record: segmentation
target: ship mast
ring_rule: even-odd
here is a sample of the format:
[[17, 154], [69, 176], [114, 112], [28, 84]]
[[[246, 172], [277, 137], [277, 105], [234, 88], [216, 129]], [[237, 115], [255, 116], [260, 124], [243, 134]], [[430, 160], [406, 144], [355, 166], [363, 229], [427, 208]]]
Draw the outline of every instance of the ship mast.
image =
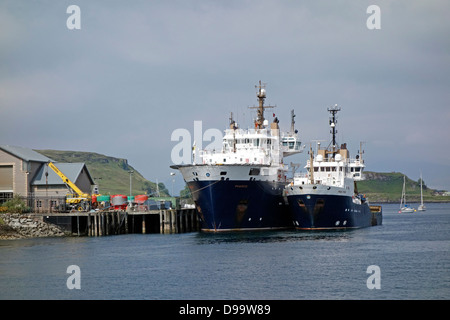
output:
[[274, 108], [274, 106], [264, 106], [264, 101], [266, 97], [266, 89], [265, 91], [266, 84], [263, 84], [260, 80], [258, 85], [254, 87], [258, 89], [257, 93], [257, 97], [259, 102], [259, 106], [257, 107], [248, 107], [251, 109], [258, 109], [257, 112], [257, 118], [255, 121], [255, 129], [262, 129], [265, 118], [264, 117], [264, 110], [267, 108]]
[[337, 122], [336, 117], [336, 113], [341, 110], [341, 109], [337, 107], [337, 103], [334, 107], [326, 109], [331, 113], [330, 123], [332, 138], [332, 143], [331, 141], [332, 147], [332, 151], [329, 153], [332, 153], [334, 158], [334, 154], [337, 153], [336, 142], [336, 132], [337, 134], [336, 125]]
[[236, 122], [233, 119], [233, 114], [231, 111], [230, 118], [230, 129], [234, 130], [233, 131], [233, 151], [235, 154], [236, 150], [236, 133], [235, 131], [237, 128]]
[[363, 157], [364, 151], [362, 148], [362, 144], [366, 142], [362, 142], [361, 140], [360, 144], [359, 155], [359, 161], [360, 159], [361, 163], [364, 163]]
[[239, 129], [238, 128], [236, 121], [233, 118], [233, 112], [230, 113], [230, 119], [229, 117], [230, 123], [230, 129], [237, 130], [235, 129]]
[[313, 184], [314, 184], [314, 168], [313, 164], [314, 158], [312, 147], [310, 144], [310, 153], [309, 151], [310, 157], [310, 183]]
[[296, 115], [295, 116], [294, 109], [292, 109], [291, 112], [291, 127], [290, 131], [292, 134], [295, 133], [295, 121], [294, 119]]

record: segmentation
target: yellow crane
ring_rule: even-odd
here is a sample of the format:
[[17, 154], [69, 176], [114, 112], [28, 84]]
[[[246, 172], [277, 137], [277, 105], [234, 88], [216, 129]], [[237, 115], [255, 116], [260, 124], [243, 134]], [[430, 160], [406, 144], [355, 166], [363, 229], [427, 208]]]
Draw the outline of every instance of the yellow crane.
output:
[[80, 211], [88, 210], [90, 206], [91, 199], [91, 195], [84, 192], [79, 188], [65, 175], [51, 162], [49, 162], [48, 165], [62, 180], [66, 185], [66, 186], [74, 192], [66, 195], [66, 204]]

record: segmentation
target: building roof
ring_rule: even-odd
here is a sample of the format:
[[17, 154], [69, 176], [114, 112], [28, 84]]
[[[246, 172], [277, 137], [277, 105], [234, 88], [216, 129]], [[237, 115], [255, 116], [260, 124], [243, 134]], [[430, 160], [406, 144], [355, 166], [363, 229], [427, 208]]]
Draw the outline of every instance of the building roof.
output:
[[23, 147], [4, 145], [0, 145], [0, 150], [2, 150], [18, 158], [22, 159], [26, 161], [45, 162], [53, 161], [53, 160], [31, 149]]
[[[34, 185], [60, 185], [64, 183], [60, 177], [50, 168], [46, 165], [42, 165], [31, 184]], [[56, 167], [74, 183], [75, 183], [82, 171], [85, 167], [85, 163], [54, 163]], [[91, 182], [91, 184], [94, 184], [92, 177], [90, 175], [88, 170], [86, 168], [86, 171]], [[47, 180], [45, 173], [48, 172]]]

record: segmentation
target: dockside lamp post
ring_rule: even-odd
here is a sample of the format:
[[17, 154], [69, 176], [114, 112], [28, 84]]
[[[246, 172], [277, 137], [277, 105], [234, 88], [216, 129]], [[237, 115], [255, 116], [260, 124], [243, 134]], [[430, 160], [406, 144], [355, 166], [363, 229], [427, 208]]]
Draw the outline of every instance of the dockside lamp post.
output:
[[129, 203], [133, 202], [131, 201], [132, 199], [132, 174], [135, 172], [131, 170], [127, 172], [130, 174], [130, 196]]
[[172, 190], [170, 191], [172, 191], [171, 195], [174, 196], [173, 189], [174, 185], [174, 181], [175, 179], [174, 178], [175, 174], [176, 173], [172, 172], [171, 171], [170, 176], [174, 177], [172, 179]]

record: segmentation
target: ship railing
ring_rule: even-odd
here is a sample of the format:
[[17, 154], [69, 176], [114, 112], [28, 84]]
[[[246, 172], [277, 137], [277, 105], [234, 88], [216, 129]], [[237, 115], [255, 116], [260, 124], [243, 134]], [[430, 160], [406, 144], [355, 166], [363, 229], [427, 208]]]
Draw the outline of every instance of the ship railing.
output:
[[273, 160], [271, 156], [270, 152], [264, 152], [260, 147], [261, 152], [259, 152], [256, 156], [254, 152], [244, 153], [246, 152], [233, 153], [221, 151], [209, 150], [203, 150], [199, 151], [197, 158], [197, 163], [210, 164], [255, 164], [268, 165], [272, 164]]
[[263, 137], [270, 138], [271, 136], [270, 131], [266, 129], [226, 129], [225, 131], [224, 129], [225, 136], [234, 136], [238, 138], [244, 138], [244, 137], [248, 138], [252, 138], [253, 135], [256, 138], [265, 138]]
[[235, 155], [239, 155], [241, 157], [245, 156], [250, 157], [256, 157], [260, 158], [261, 157], [270, 158], [271, 151], [270, 148], [262, 147], [261, 146], [257, 147], [250, 146], [247, 148], [237, 148], [235, 153], [231, 150], [233, 149], [229, 147], [224, 150], [211, 150], [205, 149], [197, 151], [199, 157], [218, 156], [223, 156], [227, 157], [231, 154]]

